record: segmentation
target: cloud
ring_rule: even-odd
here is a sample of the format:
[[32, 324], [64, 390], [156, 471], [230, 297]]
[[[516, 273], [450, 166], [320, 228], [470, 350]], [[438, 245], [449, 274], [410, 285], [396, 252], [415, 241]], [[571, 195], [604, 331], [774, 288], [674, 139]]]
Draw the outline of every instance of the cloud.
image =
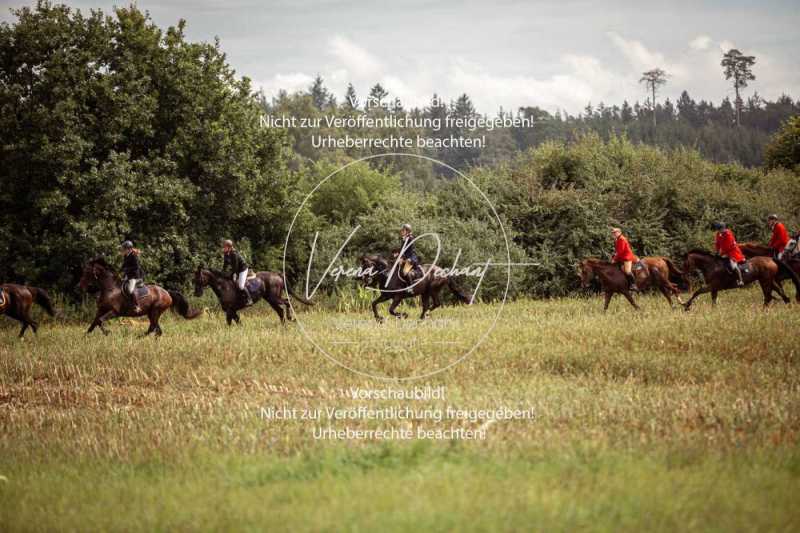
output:
[[338, 63], [349, 72], [359, 77], [377, 77], [384, 69], [381, 61], [361, 46], [359, 46], [344, 36], [336, 35], [329, 41], [330, 53]]
[[280, 90], [284, 90], [289, 93], [293, 93], [298, 91], [307, 89], [313, 82], [315, 76], [300, 72], [285, 74], [277, 74], [267, 80], [253, 80], [253, 86], [261, 88], [266, 96], [276, 96]]
[[701, 35], [693, 39], [689, 44], [690, 48], [694, 50], [699, 51], [707, 50], [712, 42], [712, 38], [707, 35]]
[[651, 51], [644, 44], [639, 41], [627, 39], [614, 32], [609, 32], [608, 35], [612, 42], [628, 61], [631, 66], [637, 69], [641, 72], [655, 68], [663, 68], [671, 78], [685, 79], [687, 74], [687, 70], [681, 63], [668, 61], [662, 53]]

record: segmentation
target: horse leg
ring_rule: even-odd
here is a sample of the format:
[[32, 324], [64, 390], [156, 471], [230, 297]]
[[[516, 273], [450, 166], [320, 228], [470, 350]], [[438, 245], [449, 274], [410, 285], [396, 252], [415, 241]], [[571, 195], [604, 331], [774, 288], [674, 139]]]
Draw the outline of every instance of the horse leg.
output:
[[395, 295], [391, 304], [388, 311], [393, 316], [397, 318], [407, 318], [407, 313], [396, 313], [395, 310], [398, 307], [402, 300], [402, 296]]
[[383, 322], [383, 317], [380, 316], [377, 309], [377, 305], [392, 298], [392, 296], [387, 294], [381, 293], [381, 295], [372, 302], [371, 306], [373, 311], [374, 317], [378, 322]]
[[712, 306], [716, 307], [719, 292], [715, 290], [712, 290], [711, 293]]
[[684, 310], [689, 311], [695, 299], [702, 294], [709, 293], [707, 292], [712, 292], [712, 302], [715, 302], [717, 290], [712, 291], [708, 286], [704, 286], [694, 292], [690, 298], [684, 305]]
[[87, 331], [86, 334], [91, 334], [96, 327], [100, 327], [101, 331], [104, 335], [108, 335], [110, 333], [104, 328], [103, 322], [112, 316], [113, 316], [114, 312], [113, 310], [102, 313], [101, 310], [98, 310], [94, 319]]
[[241, 325], [240, 317], [238, 313], [234, 311], [233, 315], [233, 319], [239, 327]]
[[780, 283], [773, 281], [773, 285], [771, 290], [777, 293], [782, 299], [785, 304], [790, 304], [790, 299], [785, 293]]
[[613, 296], [613, 293], [609, 291], [605, 291], [604, 304], [603, 311], [604, 313], [608, 310], [610, 302]]
[[659, 285], [659, 289], [660, 291], [667, 300], [671, 308], [674, 308], [674, 303], [672, 300], [671, 296], [671, 292], [667, 286], [663, 285]]
[[283, 309], [280, 304], [280, 301], [277, 301], [273, 298], [267, 296], [267, 301], [272, 308], [273, 308], [280, 318], [281, 324], [285, 325], [286, 322]]
[[762, 289], [762, 292], [764, 296], [764, 309], [768, 308], [773, 299], [772, 294], [773, 286], [775, 281], [769, 280], [759, 280], [759, 283]]
[[637, 305], [629, 291], [628, 292], [627, 290], [622, 292], [623, 295], [627, 300], [636, 310], [640, 310], [640, 307]]
[[165, 309], [153, 307], [149, 312], [148, 317], [150, 321], [150, 325], [147, 332], [144, 336], [148, 336], [151, 332], [155, 332], [156, 336], [159, 337], [163, 334], [159, 324], [159, 320], [161, 315]]
[[426, 315], [426, 314], [429, 310], [430, 302], [430, 295], [427, 293], [423, 293], [421, 298], [422, 302], [422, 312], [420, 316], [420, 320], [424, 319]]

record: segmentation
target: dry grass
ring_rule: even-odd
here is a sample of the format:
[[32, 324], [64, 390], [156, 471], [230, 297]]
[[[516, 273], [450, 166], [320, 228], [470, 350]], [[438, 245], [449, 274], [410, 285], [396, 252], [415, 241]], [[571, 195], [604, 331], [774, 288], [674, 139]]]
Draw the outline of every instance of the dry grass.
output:
[[[357, 385], [370, 388], [391, 386], [348, 372], [316, 353], [295, 324], [283, 329], [268, 311], [247, 311], [243, 326], [228, 328], [216, 312], [189, 323], [173, 316], [164, 321], [165, 336], [161, 340], [136, 338], [145, 326], [137, 321], [112, 323], [113, 335], [84, 337], [84, 324], [45, 322], [38, 337], [16, 342], [11, 323], [0, 331], [5, 340], [0, 350], [0, 476], [0, 517], [8, 528], [80, 528], [91, 523], [102, 529], [229, 529], [275, 527], [290, 529], [370, 529], [389, 524], [400, 530], [427, 526], [438, 529], [531, 529], [531, 519], [545, 528], [632, 529], [773, 529], [799, 526], [797, 509], [788, 495], [800, 488], [800, 369], [796, 337], [800, 308], [780, 306], [762, 312], [756, 290], [723, 295], [718, 309], [703, 301], [690, 313], [671, 311], [656, 297], [645, 298], [645, 311], [637, 315], [620, 300], [603, 316], [599, 299], [511, 302], [487, 341], [476, 353], [452, 369], [422, 382], [392, 386], [445, 385], [448, 399], [415, 407], [454, 406], [463, 408], [535, 407], [534, 421], [500, 421], [489, 427], [487, 440], [460, 442], [321, 442], [311, 439], [312, 421], [263, 421], [260, 407], [345, 407], [366, 403], [342, 398], [335, 391]], [[471, 340], [496, 310], [495, 306], [441, 308], [435, 318], [450, 321], [447, 328], [421, 325], [412, 331], [425, 343], [394, 353], [344, 347], [336, 354], [362, 370], [392, 375], [423, 372], [454, 359], [457, 349], [429, 343], [444, 339]], [[307, 328], [327, 335], [335, 319], [360, 320], [370, 315], [313, 310], [300, 316]], [[410, 330], [396, 323], [360, 328], [358, 334], [403, 342]], [[335, 427], [385, 427], [387, 422], [349, 421]], [[212, 517], [209, 505], [228, 508]], [[379, 509], [393, 521], [379, 522]], [[408, 403], [387, 401], [368, 405]]]

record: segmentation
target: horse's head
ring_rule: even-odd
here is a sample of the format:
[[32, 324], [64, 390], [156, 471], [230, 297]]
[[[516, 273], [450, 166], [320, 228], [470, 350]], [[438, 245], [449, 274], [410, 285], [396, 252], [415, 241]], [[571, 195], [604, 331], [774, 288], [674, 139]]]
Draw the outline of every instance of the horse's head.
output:
[[114, 270], [103, 258], [99, 257], [90, 260], [84, 265], [79, 283], [80, 288], [85, 291], [96, 290], [100, 288], [100, 281], [110, 276], [114, 276]]
[[378, 255], [366, 255], [359, 258], [360, 267], [358, 277], [362, 281], [363, 286], [367, 287], [373, 284], [380, 273], [384, 271], [387, 267], [386, 261]]
[[578, 264], [577, 269], [577, 274], [581, 282], [581, 287], [585, 289], [590, 287], [591, 283], [594, 278], [594, 270], [590, 259], [584, 259]]
[[202, 266], [198, 266], [197, 270], [195, 271], [193, 280], [194, 282], [194, 292], [196, 297], [202, 296], [205, 288], [210, 284], [209, 276], [210, 276], [209, 272], [203, 269]]
[[683, 271], [688, 274], [697, 270], [704, 271], [706, 270], [709, 264], [713, 264], [716, 260], [716, 256], [708, 251], [700, 249], [691, 249], [686, 253], [683, 264]]

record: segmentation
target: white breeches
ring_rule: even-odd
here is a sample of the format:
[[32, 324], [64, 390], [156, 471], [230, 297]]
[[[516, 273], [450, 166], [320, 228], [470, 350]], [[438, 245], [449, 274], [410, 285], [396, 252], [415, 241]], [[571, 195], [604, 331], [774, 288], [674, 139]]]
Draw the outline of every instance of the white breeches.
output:
[[248, 275], [248, 269], [245, 269], [237, 275], [236, 281], [239, 289], [243, 290], [245, 289], [245, 285]]
[[125, 285], [126, 293], [129, 294], [133, 294], [137, 284], [138, 279], [130, 279], [125, 281]]

